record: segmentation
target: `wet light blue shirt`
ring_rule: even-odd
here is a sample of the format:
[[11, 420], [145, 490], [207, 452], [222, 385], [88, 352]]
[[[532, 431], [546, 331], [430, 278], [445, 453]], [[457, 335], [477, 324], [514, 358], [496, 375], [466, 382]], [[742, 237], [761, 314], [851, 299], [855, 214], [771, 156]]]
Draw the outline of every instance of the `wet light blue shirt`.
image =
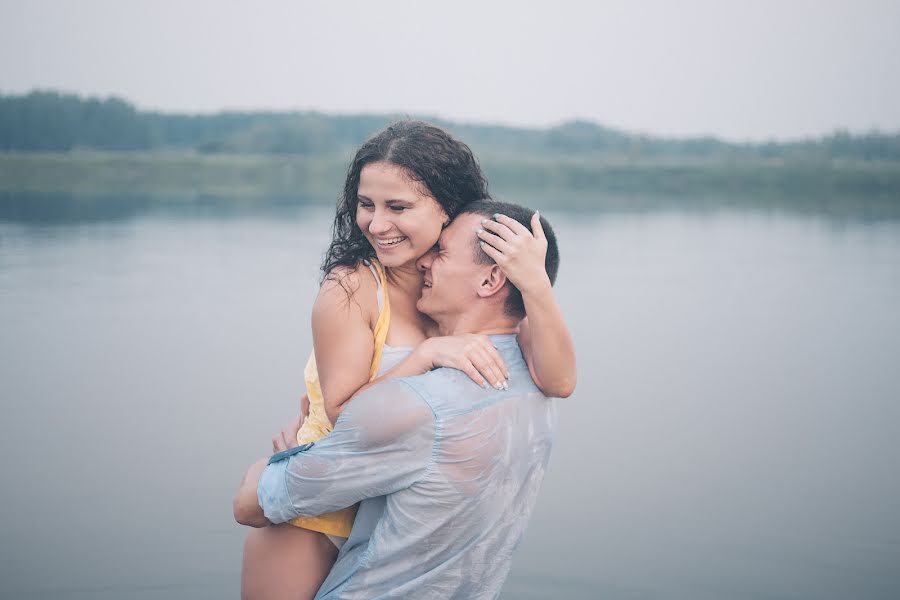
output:
[[491, 336], [510, 371], [510, 390], [482, 389], [460, 371], [444, 368], [423, 375], [384, 382], [355, 397], [339, 418], [332, 433], [314, 444], [276, 455], [263, 473], [258, 488], [259, 502], [269, 520], [280, 524], [300, 515], [317, 515], [362, 502], [352, 532], [316, 599], [356, 598], [477, 599], [496, 598], [508, 573], [513, 550], [519, 542], [533, 508], [550, 455], [556, 420], [556, 401], [545, 397], [532, 381], [514, 335]]

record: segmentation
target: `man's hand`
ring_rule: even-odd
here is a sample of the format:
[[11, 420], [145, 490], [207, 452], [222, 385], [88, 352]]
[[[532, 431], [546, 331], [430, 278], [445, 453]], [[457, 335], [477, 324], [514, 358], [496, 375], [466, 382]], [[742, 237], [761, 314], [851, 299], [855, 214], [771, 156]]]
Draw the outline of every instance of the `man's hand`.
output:
[[267, 526], [272, 524], [265, 516], [258, 500], [257, 489], [260, 477], [268, 462], [266, 457], [256, 462], [249, 468], [242, 481], [233, 502], [233, 511], [235, 520], [240, 524], [258, 528]]
[[277, 453], [298, 446], [297, 435], [303, 421], [303, 416], [302, 414], [287, 424], [272, 438], [272, 445], [273, 453]]

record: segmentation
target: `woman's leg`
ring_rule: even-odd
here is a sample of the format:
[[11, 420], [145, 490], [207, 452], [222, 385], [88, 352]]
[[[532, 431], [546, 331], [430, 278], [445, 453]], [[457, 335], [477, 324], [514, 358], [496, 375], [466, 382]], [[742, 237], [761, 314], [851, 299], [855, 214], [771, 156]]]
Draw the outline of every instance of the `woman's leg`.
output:
[[245, 541], [242, 570], [241, 593], [242, 600], [308, 600], [313, 598], [331, 569], [338, 552], [333, 543], [323, 534], [287, 524], [251, 529]]

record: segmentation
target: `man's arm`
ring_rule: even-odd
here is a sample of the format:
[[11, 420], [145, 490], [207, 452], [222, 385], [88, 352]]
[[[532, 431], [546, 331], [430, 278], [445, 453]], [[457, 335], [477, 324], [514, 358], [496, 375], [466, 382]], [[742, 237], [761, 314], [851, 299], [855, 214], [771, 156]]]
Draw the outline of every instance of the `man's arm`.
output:
[[266, 518], [258, 500], [257, 489], [260, 477], [268, 462], [268, 458], [262, 458], [250, 467], [242, 480], [237, 493], [233, 501], [233, 511], [235, 520], [240, 524], [258, 528], [271, 525], [270, 521]]
[[[281, 460], [276, 456], [273, 462], [264, 468], [258, 462], [251, 468], [235, 502], [235, 515], [239, 522], [255, 526], [285, 522], [299, 515], [312, 516], [351, 506], [365, 498], [389, 494], [412, 485], [426, 474], [430, 464], [435, 440], [434, 417], [429, 405], [403, 381], [393, 380], [373, 387], [354, 398], [342, 414], [331, 433], [308, 448], [297, 449], [295, 453]], [[256, 480], [256, 502], [255, 507], [250, 492], [254, 485]]]

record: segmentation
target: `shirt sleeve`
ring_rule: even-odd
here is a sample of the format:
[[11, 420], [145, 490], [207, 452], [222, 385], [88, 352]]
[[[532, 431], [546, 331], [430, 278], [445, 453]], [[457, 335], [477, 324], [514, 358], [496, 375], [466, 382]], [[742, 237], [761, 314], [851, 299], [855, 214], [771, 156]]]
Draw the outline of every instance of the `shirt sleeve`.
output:
[[261, 477], [258, 488], [258, 499], [267, 518], [274, 523], [282, 523], [299, 516], [312, 516], [348, 507], [366, 498], [386, 495], [408, 487], [423, 477], [430, 466], [435, 442], [435, 419], [432, 410], [419, 394], [400, 380], [391, 380], [373, 387], [351, 400], [339, 418], [333, 431], [307, 448], [300, 448], [268, 464]]

